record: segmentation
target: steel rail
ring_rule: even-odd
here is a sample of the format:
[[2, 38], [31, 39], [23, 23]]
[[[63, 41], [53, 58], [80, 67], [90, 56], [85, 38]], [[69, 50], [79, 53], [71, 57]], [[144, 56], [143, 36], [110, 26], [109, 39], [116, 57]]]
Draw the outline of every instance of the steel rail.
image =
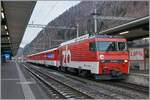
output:
[[[24, 65], [25, 68], [34, 76], [38, 79], [40, 80], [40, 82], [44, 83], [46, 86], [47, 87], [51, 89], [52, 89], [52, 90], [57, 96], [58, 97], [62, 99], [66, 99], [67, 98], [63, 95], [53, 87], [43, 78], [31, 70], [31, 69]], [[56, 99], [58, 99], [57, 97]], [[45, 89], [45, 86], [44, 87]]]
[[[113, 86], [117, 88], [118, 87], [119, 87], [118, 91], [115, 91], [116, 95], [118, 92], [118, 97], [119, 95], [128, 96], [129, 94], [130, 93], [126, 93], [125, 92], [129, 90], [129, 92], [133, 92], [131, 91], [135, 92], [134, 91], [138, 93], [136, 94], [142, 93], [141, 96], [141, 97], [140, 97], [140, 95], [138, 95], [137, 99], [139, 97], [141, 98], [142, 96], [143, 98], [143, 96], [148, 94], [145, 92], [145, 93], [139, 90], [143, 90], [141, 89], [138, 90], [140, 91], [136, 90], [133, 88], [129, 88], [121, 86], [117, 86], [117, 84], [115, 85], [114, 83], [113, 85], [111, 81], [107, 82], [109, 81], [103, 81], [105, 82], [101, 81], [99, 82], [101, 83], [94, 81], [96, 80], [91, 79], [91, 78], [87, 80], [87, 79], [72, 75], [64, 73], [63, 71], [62, 73], [69, 78], [74, 79], [72, 80], [76, 80], [88, 85], [89, 84], [94, 84], [92, 85], [96, 84], [94, 85], [102, 84], [99, 86], [103, 85], [102, 86], [105, 84], [109, 86], [106, 88], [104, 86], [104, 89], [106, 89], [111, 86], [112, 87]], [[50, 70], [49, 68], [42, 67], [38, 67], [34, 66], [31, 64], [32, 66], [36, 68], [41, 68], [38, 70], [43, 70], [43, 72], [46, 72], [44, 73], [49, 72], [45, 69], [49, 69]], [[131, 95], [128, 97], [135, 98], [133, 96], [137, 95], [135, 94], [137, 93], [133, 93], [131, 97]], [[126, 89], [121, 92], [119, 92], [121, 88], [124, 89], [122, 88]], [[107, 89], [110, 90], [112, 89]], [[121, 94], [124, 93], [125, 93], [125, 94]], [[52, 70], [53, 70], [52, 68], [51, 71]], [[107, 96], [107, 93], [106, 94]]]
[[131, 89], [137, 91], [143, 92], [144, 93], [149, 94], [149, 87], [142, 86], [130, 83], [122, 82], [112, 82], [108, 81], [110, 82], [103, 82], [106, 84], [111, 84], [112, 85], [121, 87]]
[[[117, 99], [120, 98], [120, 94], [118, 95], [117, 94], [115, 95], [113, 94], [113, 95], [111, 93], [107, 93], [107, 92], [105, 93], [105, 92], [101, 92], [99, 91], [101, 93], [101, 95], [103, 95], [104, 96], [104, 98], [111, 98], [111, 99]], [[42, 70], [42, 72], [44, 72], [44, 73], [48, 73], [48, 74], [53, 76], [52, 74], [48, 72], [47, 70], [44, 69], [44, 67], [40, 67], [40, 69], [37, 70]], [[65, 74], [65, 76], [67, 76], [70, 79], [71, 78], [71, 80], [73, 79], [74, 80], [76, 81], [76, 80], [81, 82], [80, 79], [77, 78], [77, 79], [72, 77], [69, 77], [70, 76], [70, 73], [69, 76], [68, 76], [68, 74], [62, 73]], [[39, 68], [39, 67], [34, 66], [31, 64], [35, 68]], [[83, 83], [86, 84], [86, 82]], [[115, 97], [118, 96], [118, 97]], [[46, 68], [47, 69], [47, 68]], [[71, 75], [72, 76], [72, 75]], [[83, 81], [82, 82], [83, 82]], [[89, 93], [90, 94], [90, 93]]]
[[[92, 99], [94, 98], [90, 96], [72, 87], [64, 83], [63, 83], [60, 81], [56, 79], [55, 78], [48, 75], [40, 71], [39, 70], [32, 67], [32, 69], [30, 68], [27, 69], [30, 70], [30, 72], [35, 73], [33, 74], [35, 75], [44, 81], [49, 85], [52, 87], [62, 95], [66, 98], [70, 98], [83, 99]], [[61, 85], [61, 88], [64, 87], [64, 90], [63, 91], [59, 89], [60, 87]], [[47, 81], [45, 80], [51, 80], [51, 84]], [[56, 83], [58, 87], [55, 87], [55, 85]], [[25, 67], [27, 68], [27, 66]], [[34, 72], [33, 71], [34, 69]], [[46, 78], [43, 78], [44, 77]]]

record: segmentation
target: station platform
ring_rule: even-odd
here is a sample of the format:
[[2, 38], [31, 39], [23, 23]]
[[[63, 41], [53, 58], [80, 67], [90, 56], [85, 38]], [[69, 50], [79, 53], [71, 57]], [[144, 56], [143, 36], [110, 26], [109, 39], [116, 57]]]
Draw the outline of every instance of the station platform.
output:
[[130, 70], [130, 72], [128, 73], [130, 73], [125, 81], [129, 83], [131, 83], [144, 86], [149, 87], [149, 71], [140, 71], [134, 70]]
[[44, 91], [29, 74], [24, 67], [15, 62], [10, 61], [6, 61], [8, 62], [3, 63], [1, 67], [1, 99], [49, 99], [48, 95], [44, 92]]

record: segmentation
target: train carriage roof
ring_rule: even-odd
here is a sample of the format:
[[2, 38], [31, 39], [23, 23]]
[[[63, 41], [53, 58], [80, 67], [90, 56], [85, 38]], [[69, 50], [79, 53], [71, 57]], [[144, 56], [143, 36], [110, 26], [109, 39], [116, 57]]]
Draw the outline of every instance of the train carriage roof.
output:
[[97, 38], [124, 38], [120, 36], [119, 36], [105, 35], [107, 34], [103, 35], [91, 35], [91, 36], [88, 34], [85, 35], [81, 36], [68, 41], [61, 43], [60, 46], [62, 46], [73, 43], [77, 42], [88, 39]]
[[47, 50], [33, 54], [27, 56], [32, 56], [41, 54], [45, 53], [50, 52], [57, 49], [58, 48], [52, 48], [54, 49]]

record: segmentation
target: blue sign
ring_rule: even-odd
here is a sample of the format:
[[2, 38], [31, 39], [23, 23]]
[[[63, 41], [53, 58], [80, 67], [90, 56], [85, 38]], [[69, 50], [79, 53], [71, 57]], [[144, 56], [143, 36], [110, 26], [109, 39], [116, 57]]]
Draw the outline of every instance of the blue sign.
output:
[[10, 60], [10, 54], [3, 54], [5, 55], [5, 59], [8, 60]]
[[54, 58], [54, 54], [48, 54], [47, 57], [50, 58]]

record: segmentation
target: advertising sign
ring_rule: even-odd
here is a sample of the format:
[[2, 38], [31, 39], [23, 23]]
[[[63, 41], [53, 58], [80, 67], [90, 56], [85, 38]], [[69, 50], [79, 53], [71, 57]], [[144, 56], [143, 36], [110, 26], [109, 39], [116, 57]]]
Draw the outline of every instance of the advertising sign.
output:
[[129, 54], [130, 60], [144, 60], [144, 48], [130, 48], [129, 50]]

